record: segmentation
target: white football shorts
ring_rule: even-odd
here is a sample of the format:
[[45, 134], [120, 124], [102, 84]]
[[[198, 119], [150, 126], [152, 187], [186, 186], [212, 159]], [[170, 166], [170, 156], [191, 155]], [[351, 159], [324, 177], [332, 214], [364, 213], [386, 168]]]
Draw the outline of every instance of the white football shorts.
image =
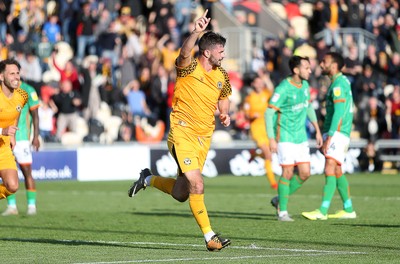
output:
[[[350, 142], [350, 138], [346, 136], [342, 133], [336, 131], [334, 134], [331, 138], [330, 143], [328, 147], [327, 152], [325, 156], [326, 158], [330, 158], [334, 159], [340, 166], [344, 161], [349, 147]], [[328, 134], [324, 134], [323, 137], [326, 141], [327, 135]]]
[[289, 142], [279, 142], [277, 152], [279, 164], [282, 166], [292, 166], [296, 165], [300, 163], [310, 163], [310, 150], [308, 141], [298, 144], [293, 143]]
[[32, 164], [32, 156], [31, 145], [29, 141], [17, 141], [13, 151], [15, 157], [18, 164], [25, 165], [27, 165]]

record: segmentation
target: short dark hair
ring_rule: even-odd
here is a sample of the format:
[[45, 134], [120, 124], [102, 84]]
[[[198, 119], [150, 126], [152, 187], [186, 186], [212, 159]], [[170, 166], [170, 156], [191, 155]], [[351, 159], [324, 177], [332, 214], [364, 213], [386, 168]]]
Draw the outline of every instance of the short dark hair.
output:
[[219, 34], [211, 31], [209, 31], [205, 33], [204, 34], [200, 39], [198, 44], [199, 48], [199, 52], [201, 53], [208, 49], [208, 50], [212, 48], [212, 47], [216, 45], [220, 45], [225, 46], [226, 40], [226, 38]]
[[292, 73], [294, 74], [294, 68], [295, 68], [301, 65], [301, 61], [304, 60], [308, 61], [309, 63], [310, 61], [308, 57], [303, 57], [295, 55], [291, 57], [288, 64], [289, 64], [289, 67]]
[[11, 59], [7, 59], [0, 61], [0, 73], [3, 73], [5, 70], [7, 65], [16, 65], [20, 71], [21, 67], [18, 61], [14, 59], [10, 58]]
[[343, 69], [344, 65], [345, 65], [343, 56], [340, 53], [336, 52], [329, 52], [325, 54], [332, 57], [333, 62], [337, 63], [339, 71], [341, 71]]

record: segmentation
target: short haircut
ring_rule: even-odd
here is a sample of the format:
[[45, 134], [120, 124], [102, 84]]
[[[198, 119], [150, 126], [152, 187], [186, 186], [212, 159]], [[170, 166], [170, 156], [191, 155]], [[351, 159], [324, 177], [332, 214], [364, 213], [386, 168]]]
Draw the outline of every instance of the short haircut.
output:
[[204, 52], [206, 50], [210, 50], [210, 49], [214, 47], [212, 46], [219, 45], [225, 46], [226, 40], [226, 38], [219, 34], [211, 31], [209, 31], [205, 33], [204, 34], [200, 39], [198, 44], [200, 53]]
[[332, 60], [333, 60], [333, 62], [337, 63], [338, 66], [338, 70], [341, 71], [343, 69], [344, 65], [345, 65], [343, 56], [339, 53], [337, 52], [330, 52], [326, 53], [327, 56], [331, 56]]
[[5, 70], [7, 65], [16, 65], [20, 71], [21, 67], [18, 61], [14, 59], [10, 58], [11, 59], [7, 59], [0, 61], [0, 73], [3, 73]]
[[294, 74], [294, 68], [299, 67], [301, 65], [301, 61], [304, 60], [308, 61], [309, 63], [310, 61], [308, 57], [303, 57], [295, 55], [291, 57], [288, 64], [289, 64], [289, 67], [292, 73]]

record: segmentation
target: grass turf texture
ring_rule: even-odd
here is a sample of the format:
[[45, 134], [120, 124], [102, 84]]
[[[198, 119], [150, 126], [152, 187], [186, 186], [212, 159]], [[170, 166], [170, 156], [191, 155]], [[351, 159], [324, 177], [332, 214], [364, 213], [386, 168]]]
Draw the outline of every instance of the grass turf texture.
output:
[[[205, 179], [206, 193], [205, 199], [213, 228], [232, 240], [232, 245], [220, 252], [207, 252], [200, 230], [190, 212], [188, 203], [178, 203], [163, 193], [151, 188], [141, 191], [134, 199], [128, 198], [127, 191], [131, 183], [126, 181], [106, 182], [37, 182], [38, 196], [38, 216], [26, 216], [26, 200], [22, 181], [17, 197], [20, 215], [16, 216], [1, 217], [0, 226], [1, 259], [3, 263], [173, 263], [181, 262], [196, 263], [374, 263], [399, 263], [400, 255], [400, 194], [400, 179], [398, 175], [362, 174], [348, 175], [354, 204], [359, 218], [352, 220], [309, 221], [301, 217], [301, 212], [319, 208], [324, 177], [319, 175], [314, 176], [289, 200], [289, 211], [296, 221], [291, 223], [277, 222], [274, 209], [270, 205], [270, 200], [276, 193], [268, 187], [266, 177], [240, 177], [228, 176]], [[341, 208], [340, 198], [336, 192], [331, 208], [330, 213]], [[6, 201], [2, 199], [0, 208], [5, 209]]]

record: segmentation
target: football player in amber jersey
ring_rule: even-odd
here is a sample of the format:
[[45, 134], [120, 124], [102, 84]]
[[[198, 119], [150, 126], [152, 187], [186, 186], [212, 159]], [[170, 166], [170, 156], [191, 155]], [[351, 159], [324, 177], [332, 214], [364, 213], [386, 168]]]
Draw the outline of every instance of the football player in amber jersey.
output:
[[262, 156], [265, 162], [264, 165], [266, 174], [270, 184], [271, 188], [277, 189], [278, 185], [276, 181], [275, 176], [272, 169], [271, 158], [271, 154], [269, 146], [269, 141], [266, 130], [265, 125], [265, 121], [264, 114], [268, 106], [268, 102], [271, 97], [272, 93], [266, 86], [264, 80], [260, 77], [256, 77], [252, 83], [253, 90], [250, 94], [246, 96], [245, 101], [244, 108], [247, 118], [250, 122], [250, 132], [251, 138], [255, 141], [257, 146], [262, 152]]
[[[20, 88], [27, 92], [28, 96], [28, 100], [21, 112], [18, 124], [18, 130], [16, 134], [16, 145], [13, 151], [13, 153], [22, 172], [25, 180], [26, 194], [28, 205], [27, 215], [36, 215], [36, 191], [35, 182], [32, 176], [32, 153], [31, 148], [37, 151], [40, 147], [39, 134], [39, 119], [38, 114], [39, 102], [39, 98], [34, 88], [25, 82], [21, 82]], [[13, 215], [17, 215], [18, 212], [15, 194], [12, 194], [7, 197], [7, 209], [1, 214], [4, 216]], [[33, 134], [32, 143], [30, 142], [31, 134]], [[33, 131], [30, 130], [33, 126]]]
[[15, 59], [7, 59], [0, 62], [0, 79], [1, 83], [0, 98], [0, 176], [3, 182], [0, 186], [0, 199], [4, 199], [11, 194], [16, 192], [18, 188], [18, 180], [17, 167], [12, 150], [16, 143], [15, 136], [18, 120], [22, 109], [28, 100], [28, 94], [20, 88], [20, 65]]
[[[204, 185], [202, 175], [202, 171], [211, 142], [211, 137], [215, 128], [215, 112], [218, 107], [220, 123], [225, 126], [230, 126], [229, 106], [230, 102], [228, 97], [231, 93], [231, 87], [227, 72], [221, 67], [221, 63], [225, 56], [224, 48], [226, 40], [223, 36], [211, 31], [204, 32], [212, 19], [206, 17], [208, 10], [197, 20], [196, 19], [194, 29], [183, 44], [176, 62], [177, 77], [172, 104], [172, 112], [170, 116], [170, 130], [168, 138], [168, 147], [178, 166], [178, 175], [176, 179], [153, 175], [149, 169], [144, 169], [140, 174], [139, 178], [128, 191], [128, 195], [132, 197], [140, 190], [150, 186], [154, 187], [170, 195], [178, 201], [183, 202], [188, 200], [192, 213], [204, 236], [207, 250], [212, 251], [220, 250], [230, 244], [230, 240], [222, 237], [214, 232], [211, 226], [204, 200]], [[198, 43], [199, 53], [197, 59], [190, 56], [200, 34], [203, 34]]]

